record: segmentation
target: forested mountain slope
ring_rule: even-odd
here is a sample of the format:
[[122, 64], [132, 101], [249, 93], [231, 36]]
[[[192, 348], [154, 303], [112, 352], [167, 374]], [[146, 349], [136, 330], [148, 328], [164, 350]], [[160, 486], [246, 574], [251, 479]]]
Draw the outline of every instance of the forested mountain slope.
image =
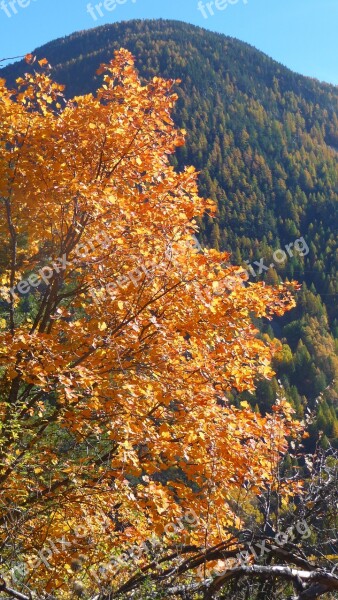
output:
[[[180, 22], [156, 20], [118, 23], [80, 32], [47, 44], [35, 52], [38, 58], [46, 57], [53, 67], [53, 78], [66, 85], [67, 96], [95, 91], [101, 78], [92, 76], [99, 64], [110, 60], [115, 49], [125, 47], [134, 54], [142, 77], [159, 76], [182, 79], [177, 87], [179, 98], [175, 116], [176, 123], [187, 130], [187, 143], [176, 155], [177, 169], [191, 163], [201, 170], [200, 183], [201, 193], [216, 200], [219, 211], [217, 220], [206, 220], [201, 225], [202, 243], [233, 252], [233, 262], [248, 268], [252, 280], [260, 278], [276, 284], [281, 279], [296, 279], [303, 284], [297, 308], [282, 320], [262, 325], [262, 335], [276, 336], [283, 341], [283, 350], [274, 358], [277, 376], [300, 417], [307, 406], [316, 407], [317, 414], [309, 444], [313, 448], [320, 431], [321, 445], [327, 445], [329, 439], [337, 441], [337, 359], [336, 354], [338, 331], [336, 266], [337, 262], [336, 236], [338, 228], [338, 88], [295, 74], [252, 47], [237, 40]], [[253, 403], [266, 411], [273, 404], [278, 386], [277, 378], [271, 382], [260, 381]], [[0, 75], [14, 85], [15, 78], [31, 67], [21, 62], [1, 70]]]

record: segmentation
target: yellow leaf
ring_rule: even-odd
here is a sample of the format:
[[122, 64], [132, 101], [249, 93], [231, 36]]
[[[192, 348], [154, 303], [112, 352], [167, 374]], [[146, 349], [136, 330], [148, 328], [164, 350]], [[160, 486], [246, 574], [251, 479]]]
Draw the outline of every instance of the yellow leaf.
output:
[[245, 409], [250, 409], [250, 406], [248, 402], [247, 401], [244, 401], [240, 402], [241, 407]]

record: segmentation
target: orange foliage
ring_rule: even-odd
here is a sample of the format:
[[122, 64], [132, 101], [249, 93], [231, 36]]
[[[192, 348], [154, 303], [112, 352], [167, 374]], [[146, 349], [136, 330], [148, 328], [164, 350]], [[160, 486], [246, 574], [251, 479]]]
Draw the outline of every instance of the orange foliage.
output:
[[[97, 93], [64, 101], [61, 88], [44, 73], [44, 61], [40, 61], [40, 72], [19, 80], [19, 93], [8, 90], [3, 79], [0, 83], [0, 183], [1, 289], [4, 325], [0, 331], [1, 383], [1, 511], [3, 554], [6, 574], [17, 562], [31, 560], [23, 580], [38, 590], [67, 590], [74, 578], [70, 563], [80, 552], [87, 567], [163, 531], [165, 526], [192, 508], [198, 516], [198, 527], [184, 533], [193, 544], [216, 543], [229, 523], [238, 521], [229, 502], [236, 492], [255, 493], [274, 482], [275, 466], [288, 445], [285, 438], [297, 429], [286, 405], [278, 407], [273, 415], [262, 418], [244, 404], [239, 410], [228, 404], [227, 391], [253, 389], [258, 376], [270, 377], [273, 347], [258, 337], [251, 318], [281, 315], [294, 305], [289, 288], [272, 289], [261, 283], [226, 286], [226, 278], [240, 276], [241, 268], [223, 267], [230, 256], [211, 250], [198, 251], [190, 239], [198, 230], [195, 218], [213, 210], [213, 202], [198, 197], [197, 174], [192, 166], [177, 174], [168, 158], [184, 141], [184, 132], [175, 130], [170, 114], [175, 102], [174, 82], [155, 78], [144, 86], [138, 78], [131, 55], [122, 49], [111, 63], [101, 68], [105, 81]], [[55, 545], [47, 561], [35, 560], [38, 550]], [[79, 536], [78, 527], [87, 527], [89, 534]], [[64, 536], [67, 544], [54, 541]], [[107, 520], [102, 530], [102, 512]]]

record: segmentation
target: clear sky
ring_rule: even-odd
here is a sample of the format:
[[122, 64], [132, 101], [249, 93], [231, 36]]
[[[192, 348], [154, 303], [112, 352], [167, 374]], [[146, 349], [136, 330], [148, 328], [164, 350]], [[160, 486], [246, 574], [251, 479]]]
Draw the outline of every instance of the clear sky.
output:
[[295, 71], [313, 77], [338, 85], [338, 0], [215, 0], [211, 2], [203, 0], [202, 8], [198, 9], [198, 0], [104, 0], [100, 3], [96, 0], [92, 0], [91, 5], [100, 4], [99, 12], [94, 7], [93, 16], [87, 11], [88, 0], [0, 0], [0, 59], [24, 54], [49, 41], [75, 32], [111, 22], [141, 18], [164, 18], [181, 20], [232, 36], [249, 43]]

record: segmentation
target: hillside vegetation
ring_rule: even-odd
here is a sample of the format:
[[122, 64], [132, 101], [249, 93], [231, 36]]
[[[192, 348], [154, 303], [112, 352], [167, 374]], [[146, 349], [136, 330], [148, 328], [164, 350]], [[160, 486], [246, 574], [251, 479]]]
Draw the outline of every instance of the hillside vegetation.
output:
[[[204, 245], [231, 251], [234, 264], [241, 264], [248, 269], [252, 281], [264, 280], [273, 284], [292, 278], [303, 284], [298, 299], [298, 306], [284, 318], [262, 324], [262, 336], [277, 337], [282, 341], [282, 348], [275, 358], [276, 379], [260, 381], [255, 395], [247, 394], [246, 399], [268, 412], [275, 400], [279, 379], [300, 418], [308, 408], [317, 411], [307, 448], [313, 449], [318, 439], [325, 449], [330, 441], [337, 444], [337, 359], [336, 354], [338, 331], [336, 266], [337, 252], [336, 237], [338, 221], [338, 88], [295, 74], [252, 47], [237, 40], [180, 22], [159, 20], [155, 21], [132, 21], [101, 27], [49, 43], [35, 52], [38, 58], [46, 57], [53, 67], [53, 78], [66, 85], [67, 97], [92, 92], [98, 87], [100, 78], [93, 75], [100, 63], [110, 61], [116, 48], [125, 47], [135, 55], [137, 67], [143, 79], [160, 76], [182, 80], [176, 87], [179, 97], [174, 115], [175, 123], [187, 130], [187, 145], [179, 148], [174, 160], [178, 170], [191, 163], [200, 171], [200, 193], [217, 201], [218, 217], [203, 219], [200, 238]], [[12, 85], [28, 66], [24, 63], [18, 63], [1, 70], [0, 75]], [[244, 398], [234, 394], [232, 400], [237, 404]]]

